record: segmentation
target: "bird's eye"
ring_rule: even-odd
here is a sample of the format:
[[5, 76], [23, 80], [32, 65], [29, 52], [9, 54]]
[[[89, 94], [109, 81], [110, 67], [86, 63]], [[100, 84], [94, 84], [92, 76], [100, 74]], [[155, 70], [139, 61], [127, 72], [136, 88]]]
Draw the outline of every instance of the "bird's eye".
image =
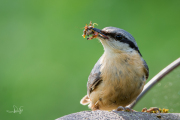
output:
[[121, 35], [116, 35], [116, 39], [118, 40], [122, 40], [123, 38], [123, 36]]

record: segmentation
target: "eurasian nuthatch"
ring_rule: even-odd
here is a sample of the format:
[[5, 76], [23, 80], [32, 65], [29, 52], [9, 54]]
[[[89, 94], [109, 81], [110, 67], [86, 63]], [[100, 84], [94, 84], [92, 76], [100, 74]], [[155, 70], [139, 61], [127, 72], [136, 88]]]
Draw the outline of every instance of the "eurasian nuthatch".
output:
[[80, 103], [84, 105], [89, 104], [89, 108], [93, 110], [111, 110], [116, 109], [120, 106], [124, 107], [128, 105], [133, 102], [142, 91], [149, 74], [149, 70], [147, 65], [140, 52], [136, 42], [133, 36], [125, 30], [114, 27], [106, 27], [102, 30], [89, 26], [84, 33], [87, 35], [92, 35], [98, 38], [102, 44], [104, 48], [104, 53], [97, 62], [91, 72], [88, 79], [87, 86], [87, 95], [83, 97]]

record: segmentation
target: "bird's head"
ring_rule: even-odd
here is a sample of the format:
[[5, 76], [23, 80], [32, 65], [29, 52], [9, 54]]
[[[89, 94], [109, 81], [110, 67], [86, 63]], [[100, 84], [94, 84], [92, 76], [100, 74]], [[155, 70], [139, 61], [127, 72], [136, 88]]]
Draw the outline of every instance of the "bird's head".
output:
[[101, 30], [96, 28], [92, 28], [94, 31], [99, 33], [100, 34], [96, 37], [99, 39], [103, 46], [106, 52], [106, 50], [112, 51], [110, 50], [117, 51], [130, 52], [135, 50], [136, 51], [141, 55], [139, 51], [139, 49], [136, 42], [134, 38], [131, 34], [124, 30], [119, 28], [113, 27], [106, 27]]

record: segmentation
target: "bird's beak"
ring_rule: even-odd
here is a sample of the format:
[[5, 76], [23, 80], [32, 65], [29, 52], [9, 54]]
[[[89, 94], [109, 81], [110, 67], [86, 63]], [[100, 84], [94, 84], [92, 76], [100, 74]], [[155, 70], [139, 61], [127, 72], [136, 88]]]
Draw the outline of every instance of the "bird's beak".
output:
[[103, 34], [101, 29], [93, 28], [92, 28], [94, 31], [99, 33], [99, 36], [105, 39], [110, 39], [104, 34]]

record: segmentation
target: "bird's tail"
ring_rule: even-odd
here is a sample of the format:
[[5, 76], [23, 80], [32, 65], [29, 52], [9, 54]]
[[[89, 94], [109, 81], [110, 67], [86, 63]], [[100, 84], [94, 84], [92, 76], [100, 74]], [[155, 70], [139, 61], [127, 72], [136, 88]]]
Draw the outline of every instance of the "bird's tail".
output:
[[83, 105], [86, 105], [90, 103], [90, 97], [89, 99], [88, 95], [86, 95], [81, 99], [80, 103]]

